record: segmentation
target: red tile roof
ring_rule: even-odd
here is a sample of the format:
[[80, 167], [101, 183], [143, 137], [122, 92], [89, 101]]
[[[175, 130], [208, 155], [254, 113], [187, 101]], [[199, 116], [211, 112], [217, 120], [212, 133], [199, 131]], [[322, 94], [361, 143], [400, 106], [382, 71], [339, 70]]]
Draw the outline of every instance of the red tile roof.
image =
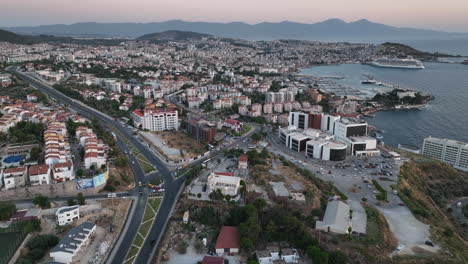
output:
[[36, 166], [31, 166], [29, 169], [29, 173], [30, 175], [34, 175], [47, 174], [49, 169], [49, 165], [34, 165]]
[[247, 162], [248, 160], [248, 159], [247, 155], [242, 155], [239, 157], [239, 161], [242, 162]]
[[6, 174], [9, 173], [14, 173], [23, 172], [25, 171], [25, 167], [19, 167], [15, 168], [9, 168], [5, 169], [4, 173]]
[[217, 249], [230, 248], [239, 248], [239, 234], [238, 229], [237, 227], [227, 226], [222, 226], [221, 230], [218, 236], [215, 248]]
[[204, 256], [203, 261], [202, 259], [202, 264], [224, 264], [224, 258], [222, 257], [208, 256]]
[[230, 172], [213, 172], [217, 175], [226, 176], [233, 176], [234, 174]]

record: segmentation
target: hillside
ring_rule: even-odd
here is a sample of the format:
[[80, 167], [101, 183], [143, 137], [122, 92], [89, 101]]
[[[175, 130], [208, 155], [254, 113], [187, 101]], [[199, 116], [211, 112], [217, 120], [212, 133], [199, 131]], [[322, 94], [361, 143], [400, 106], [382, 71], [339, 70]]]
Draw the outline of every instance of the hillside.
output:
[[28, 42], [28, 38], [25, 36], [19, 35], [15, 33], [0, 29], [0, 41], [3, 42], [7, 42], [20, 44], [24, 44]]
[[411, 56], [416, 59], [423, 60], [432, 60], [437, 57], [454, 57], [456, 56], [446, 54], [425, 52], [416, 49], [407, 45], [396, 43], [387, 42], [380, 45], [382, 53], [388, 56], [393, 57], [404, 57]]
[[70, 37], [59, 37], [47, 35], [40, 35], [36, 36], [28, 35], [22, 35], [18, 34], [8, 31], [0, 29], [0, 42], [8, 42], [16, 44], [23, 44], [46, 43], [69, 43], [87, 45], [115, 45], [123, 41], [122, 40], [116, 39], [77, 39]]
[[167, 31], [162, 32], [147, 34], [136, 38], [136, 40], [141, 40], [162, 41], [168, 41], [173, 40], [171, 41], [190, 40], [197, 40], [201, 39], [205, 37], [209, 37], [212, 35], [187, 31], [169, 30]]
[[454, 169], [445, 163], [437, 161], [427, 161], [413, 160], [406, 163], [401, 167], [400, 178], [398, 186], [399, 195], [408, 207], [418, 219], [425, 223], [430, 225], [432, 238], [434, 242], [450, 252], [450, 254], [443, 254], [437, 257], [439, 261], [434, 263], [468, 263], [468, 229], [466, 225], [462, 225], [455, 220], [451, 215], [447, 207], [454, 199], [468, 195], [468, 175]]

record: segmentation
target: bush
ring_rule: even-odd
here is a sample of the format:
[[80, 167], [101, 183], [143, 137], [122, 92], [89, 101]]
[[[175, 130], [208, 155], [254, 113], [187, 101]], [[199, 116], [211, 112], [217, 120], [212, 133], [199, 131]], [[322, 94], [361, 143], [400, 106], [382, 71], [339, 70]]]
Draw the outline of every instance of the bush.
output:
[[13, 216], [16, 211], [16, 207], [14, 203], [8, 202], [0, 202], [0, 221], [4, 221], [9, 220]]
[[50, 208], [50, 202], [48, 197], [40, 195], [37, 195], [33, 200], [33, 204], [42, 208], [43, 209]]

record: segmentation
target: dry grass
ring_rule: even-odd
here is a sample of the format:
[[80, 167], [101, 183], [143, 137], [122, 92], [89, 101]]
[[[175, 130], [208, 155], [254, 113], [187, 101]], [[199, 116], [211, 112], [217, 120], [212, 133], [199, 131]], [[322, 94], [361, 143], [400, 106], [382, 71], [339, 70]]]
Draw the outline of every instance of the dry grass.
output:
[[153, 132], [157, 137], [169, 147], [181, 150], [184, 154], [184, 158], [193, 158], [207, 151], [206, 146], [195, 139], [182, 132], [178, 131], [159, 131], [157, 132]]

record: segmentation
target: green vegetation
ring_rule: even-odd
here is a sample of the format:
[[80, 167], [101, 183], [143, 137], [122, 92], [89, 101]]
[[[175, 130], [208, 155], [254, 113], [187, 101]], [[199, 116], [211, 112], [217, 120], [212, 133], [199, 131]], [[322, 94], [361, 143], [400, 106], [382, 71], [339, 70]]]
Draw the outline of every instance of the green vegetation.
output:
[[[314, 185], [326, 195], [330, 196], [333, 195], [338, 195], [342, 200], [346, 200], [349, 198], [337, 188], [330, 182], [326, 182], [317, 177], [314, 173], [307, 169], [303, 168], [296, 167], [296, 171], [302, 175], [307, 179], [311, 181]], [[288, 162], [289, 164], [294, 165], [292, 164]]]
[[33, 141], [42, 142], [43, 140], [43, 133], [45, 129], [44, 125], [41, 123], [36, 123], [21, 121], [16, 124], [15, 126], [10, 128], [9, 131], [10, 136], [9, 137], [9, 141], [12, 143], [18, 143], [35, 142]]
[[8, 221], [14, 215], [16, 211], [16, 207], [14, 203], [10, 202], [0, 202], [0, 221]]
[[468, 195], [468, 175], [454, 169], [447, 164], [437, 161], [411, 161], [406, 163], [401, 167], [398, 188], [399, 196], [418, 219], [431, 226], [431, 234], [434, 241], [450, 252], [452, 256], [447, 258], [451, 263], [468, 262], [468, 247], [466, 247], [466, 240], [468, 237], [468, 230], [453, 219], [447, 215], [446, 205], [457, 198]]
[[256, 150], [255, 149], [251, 150], [248, 151], [247, 154], [250, 166], [254, 166], [258, 164], [266, 164], [266, 159], [269, 158], [269, 154], [265, 147], [264, 147], [260, 153]]
[[[201, 207], [195, 206], [191, 208], [191, 212], [192, 220], [199, 223], [216, 228], [222, 225], [235, 226], [239, 227], [241, 248], [247, 252], [251, 252], [260, 244], [276, 241], [283, 241], [291, 244], [292, 246], [302, 250], [315, 246], [320, 248], [321, 252], [325, 252], [325, 249], [319, 246], [317, 241], [309, 231], [301, 212], [288, 209], [277, 206], [265, 210], [265, 203], [257, 200], [243, 207], [237, 206], [230, 207], [226, 213], [211, 206], [207, 206]], [[322, 263], [346, 263], [346, 256], [336, 252], [329, 252], [329, 258], [328, 262], [319, 262]], [[343, 261], [341, 262], [334, 262], [335, 258]], [[330, 259], [334, 259], [333, 262]]]
[[238, 158], [241, 154], [245, 154], [244, 153], [243, 149], [237, 148], [231, 148], [229, 149], [225, 149], [224, 151], [224, 155], [230, 158], [235, 158], [233, 157]]
[[47, 235], [39, 235], [31, 239], [27, 244], [28, 252], [24, 255], [20, 256], [16, 263], [21, 264], [31, 263], [35, 263], [43, 258], [48, 250], [58, 244], [59, 238], [53, 235]]
[[82, 193], [78, 193], [77, 196], [77, 201], [79, 205], [85, 205], [86, 202], [85, 199], [84, 195]]
[[380, 193], [376, 195], [376, 198], [381, 201], [387, 201], [387, 191], [376, 181], [378, 180], [373, 179], [372, 182], [375, 187]]
[[2, 87], [0, 90], [0, 96], [9, 96], [10, 99], [21, 99], [25, 100], [27, 95], [34, 95], [38, 97], [37, 102], [44, 103], [48, 103], [48, 97], [44, 94], [40, 92], [40, 91], [33, 88], [27, 83], [13, 76], [12, 75], [12, 79], [13, 83], [10, 85], [6, 87]]
[[137, 255], [140, 248], [143, 244], [148, 235], [148, 233], [154, 221], [161, 202], [161, 198], [148, 198], [143, 218], [139, 228], [137, 234], [129, 251], [124, 262], [129, 264], [134, 263], [136, 254]]
[[33, 204], [42, 208], [43, 209], [45, 209], [50, 208], [50, 204], [51, 205], [48, 197], [40, 195], [37, 195], [33, 200]]
[[407, 96], [400, 99], [397, 94], [399, 93], [397, 92], [404, 92], [407, 90], [401, 89], [394, 89], [391, 91], [383, 94], [379, 93], [374, 96], [372, 100], [377, 102], [386, 106], [392, 107], [394, 106], [403, 104], [408, 105], [418, 105], [426, 103], [426, 102], [432, 98], [430, 95], [422, 95], [421, 93], [417, 92], [414, 97]]

